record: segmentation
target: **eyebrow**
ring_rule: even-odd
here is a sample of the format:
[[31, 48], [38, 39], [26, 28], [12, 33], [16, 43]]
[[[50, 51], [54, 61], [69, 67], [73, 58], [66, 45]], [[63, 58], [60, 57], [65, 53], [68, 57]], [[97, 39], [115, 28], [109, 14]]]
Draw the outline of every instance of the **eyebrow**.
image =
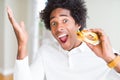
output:
[[[66, 16], [67, 17], [69, 15], [63, 14], [59, 15], [62, 16]], [[50, 20], [56, 17], [54, 16], [49, 18], [51, 19]]]

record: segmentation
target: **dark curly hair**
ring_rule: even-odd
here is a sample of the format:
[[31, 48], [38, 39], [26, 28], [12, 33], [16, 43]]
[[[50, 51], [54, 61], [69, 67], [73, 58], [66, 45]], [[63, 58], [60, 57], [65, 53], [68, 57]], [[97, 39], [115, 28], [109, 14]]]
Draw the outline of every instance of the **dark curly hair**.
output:
[[70, 11], [70, 14], [78, 25], [81, 25], [80, 31], [81, 30], [85, 27], [86, 27], [86, 23], [87, 11], [86, 6], [83, 4], [86, 3], [82, 0], [49, 0], [46, 2], [46, 6], [44, 10], [42, 10], [40, 14], [40, 18], [44, 21], [45, 25], [46, 28], [50, 30], [51, 30], [50, 25], [50, 16], [52, 11], [57, 8], [61, 8], [66, 9]]

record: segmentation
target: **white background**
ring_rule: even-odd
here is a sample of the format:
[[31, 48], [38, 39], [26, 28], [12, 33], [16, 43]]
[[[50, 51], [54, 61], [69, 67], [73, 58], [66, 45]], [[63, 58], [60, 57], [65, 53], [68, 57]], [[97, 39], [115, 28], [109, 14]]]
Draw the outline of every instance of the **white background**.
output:
[[[38, 23], [39, 19], [38, 12], [42, 8], [44, 1], [42, 0], [5, 0], [0, 0], [0, 73], [5, 74], [5, 75], [11, 73], [12, 73], [17, 52], [17, 44], [15, 36], [11, 25], [8, 20], [6, 12], [6, 6], [9, 5], [12, 9], [15, 15], [15, 19], [19, 22], [22, 20], [24, 21], [26, 25], [26, 29], [28, 32], [29, 36], [28, 53], [32, 56], [37, 50], [39, 46], [39, 30]], [[85, 0], [87, 6], [88, 12], [87, 25], [88, 28], [103, 28], [110, 38], [113, 48], [119, 51], [120, 49], [120, 21], [120, 0]]]

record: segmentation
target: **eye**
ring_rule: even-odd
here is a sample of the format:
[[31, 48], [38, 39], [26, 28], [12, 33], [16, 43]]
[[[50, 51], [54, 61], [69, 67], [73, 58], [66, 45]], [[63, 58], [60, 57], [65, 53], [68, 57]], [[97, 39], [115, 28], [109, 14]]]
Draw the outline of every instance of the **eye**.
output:
[[56, 26], [58, 24], [55, 22], [51, 22], [50, 24], [51, 28], [52, 26]]
[[68, 19], [64, 19], [63, 22], [63, 23], [67, 23], [68, 21]]

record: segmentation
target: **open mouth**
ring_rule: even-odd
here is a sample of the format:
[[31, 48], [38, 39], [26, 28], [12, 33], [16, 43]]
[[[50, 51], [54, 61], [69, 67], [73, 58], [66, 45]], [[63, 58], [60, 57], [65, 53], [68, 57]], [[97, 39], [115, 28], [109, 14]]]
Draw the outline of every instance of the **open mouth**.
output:
[[68, 35], [67, 34], [63, 34], [59, 36], [58, 35], [59, 40], [63, 43], [65, 43], [67, 41], [68, 37]]

